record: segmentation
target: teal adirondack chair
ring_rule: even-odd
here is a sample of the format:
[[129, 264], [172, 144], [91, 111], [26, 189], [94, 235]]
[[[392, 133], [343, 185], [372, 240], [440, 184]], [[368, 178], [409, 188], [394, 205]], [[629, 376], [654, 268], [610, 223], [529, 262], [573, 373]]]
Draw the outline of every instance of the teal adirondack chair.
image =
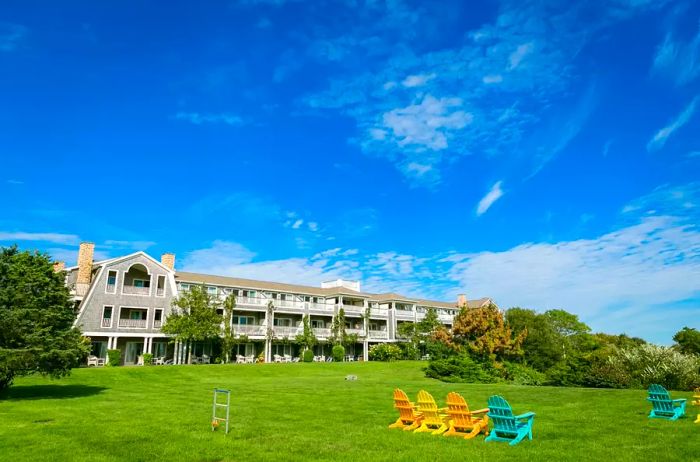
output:
[[678, 399], [672, 400], [668, 392], [663, 386], [656, 384], [651, 384], [648, 390], [648, 396], [647, 400], [652, 403], [652, 409], [648, 417], [651, 418], [661, 418], [674, 421], [685, 415], [686, 399]]
[[495, 426], [485, 441], [506, 441], [512, 446], [517, 444], [527, 436], [532, 441], [532, 429], [535, 413], [530, 412], [516, 416], [514, 416], [511, 408], [507, 401], [501, 396], [495, 395], [488, 398], [488, 417]]

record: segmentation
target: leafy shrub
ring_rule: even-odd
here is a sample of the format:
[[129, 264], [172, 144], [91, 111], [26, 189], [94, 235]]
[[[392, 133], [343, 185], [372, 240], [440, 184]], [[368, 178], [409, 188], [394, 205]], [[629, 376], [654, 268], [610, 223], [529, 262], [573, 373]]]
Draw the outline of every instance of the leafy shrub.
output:
[[620, 349], [608, 359], [609, 368], [598, 372], [608, 373], [609, 377], [602, 376], [630, 387], [647, 387], [654, 382], [669, 389], [682, 390], [689, 390], [700, 385], [700, 357], [693, 355], [687, 355], [666, 347], [646, 344], [635, 348]]
[[400, 343], [399, 346], [401, 350], [401, 359], [410, 360], [416, 360], [420, 358], [420, 353], [418, 347], [413, 343]]
[[121, 357], [121, 353], [119, 349], [111, 349], [107, 351], [108, 358], [107, 365], [112, 366], [118, 366], [120, 365]]
[[448, 382], [483, 383], [492, 383], [498, 380], [493, 370], [481, 364], [476, 362], [470, 357], [466, 355], [461, 355], [444, 359], [432, 360], [425, 369], [426, 376]]
[[341, 345], [335, 345], [332, 349], [332, 357], [334, 362], [343, 362], [345, 355], [345, 348]]
[[506, 362], [503, 367], [503, 374], [505, 379], [517, 385], [542, 385], [546, 380], [546, 375], [538, 371], [531, 367], [521, 364]]
[[373, 345], [369, 350], [369, 356], [370, 360], [377, 361], [390, 361], [397, 360], [401, 358], [401, 350], [398, 346], [394, 344], [383, 343], [381, 344]]
[[306, 362], [313, 362], [314, 354], [312, 350], [308, 349], [303, 352], [303, 361]]
[[143, 356], [143, 361], [144, 365], [152, 365], [153, 361], [153, 354], [149, 353], [144, 353]]

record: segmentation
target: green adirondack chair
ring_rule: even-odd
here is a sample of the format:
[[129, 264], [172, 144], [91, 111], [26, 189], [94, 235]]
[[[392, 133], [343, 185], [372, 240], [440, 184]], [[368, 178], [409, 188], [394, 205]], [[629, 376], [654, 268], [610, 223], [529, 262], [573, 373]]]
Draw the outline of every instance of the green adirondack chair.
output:
[[648, 396], [647, 400], [652, 403], [652, 409], [648, 417], [651, 418], [661, 418], [674, 421], [685, 415], [686, 399], [678, 399], [672, 400], [668, 392], [663, 386], [656, 384], [651, 384], [648, 390]]
[[531, 412], [514, 416], [511, 408], [507, 401], [501, 396], [495, 395], [488, 398], [488, 417], [494, 425], [493, 429], [484, 441], [503, 441], [508, 442], [512, 446], [516, 445], [526, 437], [532, 441], [532, 429], [535, 413]]

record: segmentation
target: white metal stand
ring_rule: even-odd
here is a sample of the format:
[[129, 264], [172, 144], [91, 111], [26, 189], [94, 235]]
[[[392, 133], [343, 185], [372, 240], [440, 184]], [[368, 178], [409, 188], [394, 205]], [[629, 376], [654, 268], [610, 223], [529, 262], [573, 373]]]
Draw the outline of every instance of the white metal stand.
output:
[[[226, 424], [225, 429], [225, 433], [228, 434], [229, 430], [229, 419], [230, 397], [230, 390], [222, 389], [214, 389], [213, 409], [212, 424], [212, 431], [216, 430], [215, 429], [217, 424], [221, 421], [225, 421]], [[226, 412], [226, 417], [217, 417], [217, 408], [225, 406]], [[226, 403], [219, 402], [218, 397], [221, 395], [225, 395]]]

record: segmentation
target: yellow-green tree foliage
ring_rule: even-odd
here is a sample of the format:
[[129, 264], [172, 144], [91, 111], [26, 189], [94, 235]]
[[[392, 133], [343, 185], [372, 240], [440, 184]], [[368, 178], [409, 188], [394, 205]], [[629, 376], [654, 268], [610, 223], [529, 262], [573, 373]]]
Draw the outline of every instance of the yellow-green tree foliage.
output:
[[455, 317], [452, 332], [452, 342], [463, 347], [474, 356], [495, 361], [500, 361], [522, 355], [521, 346], [527, 335], [527, 329], [514, 336], [502, 313], [493, 303], [483, 307], [475, 308], [462, 307], [460, 313]]

